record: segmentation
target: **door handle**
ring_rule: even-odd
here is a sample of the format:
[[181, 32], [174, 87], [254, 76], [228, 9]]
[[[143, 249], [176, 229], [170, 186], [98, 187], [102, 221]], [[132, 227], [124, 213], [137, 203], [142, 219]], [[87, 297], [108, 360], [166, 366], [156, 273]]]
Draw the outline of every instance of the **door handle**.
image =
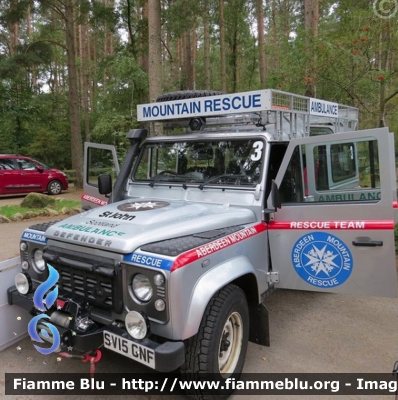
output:
[[370, 247], [374, 247], [383, 246], [383, 241], [378, 241], [370, 240], [370, 238], [360, 238], [359, 240], [355, 240], [351, 243], [355, 246]]

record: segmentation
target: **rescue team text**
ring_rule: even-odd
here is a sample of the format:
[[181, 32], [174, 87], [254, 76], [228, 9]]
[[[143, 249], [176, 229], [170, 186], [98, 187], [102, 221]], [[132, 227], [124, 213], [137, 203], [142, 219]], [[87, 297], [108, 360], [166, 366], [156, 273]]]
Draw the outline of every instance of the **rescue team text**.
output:
[[290, 229], [365, 229], [365, 221], [294, 221], [290, 222]]

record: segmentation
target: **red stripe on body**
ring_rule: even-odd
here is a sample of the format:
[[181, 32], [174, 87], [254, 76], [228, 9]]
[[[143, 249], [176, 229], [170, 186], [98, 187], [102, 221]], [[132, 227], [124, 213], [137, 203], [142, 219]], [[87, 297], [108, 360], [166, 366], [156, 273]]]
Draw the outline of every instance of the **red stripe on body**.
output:
[[200, 259], [216, 252], [222, 250], [235, 244], [241, 242], [267, 230], [267, 224], [261, 223], [254, 226], [243, 229], [213, 241], [197, 247], [186, 252], [177, 257], [172, 266], [171, 271], [172, 272], [184, 266]]

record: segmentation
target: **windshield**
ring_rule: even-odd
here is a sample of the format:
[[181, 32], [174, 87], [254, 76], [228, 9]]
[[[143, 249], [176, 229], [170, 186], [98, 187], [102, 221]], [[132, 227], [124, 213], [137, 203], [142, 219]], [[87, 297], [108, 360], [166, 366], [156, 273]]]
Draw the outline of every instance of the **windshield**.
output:
[[235, 139], [233, 140], [190, 141], [178, 142], [147, 143], [142, 150], [138, 166], [135, 171], [134, 177], [135, 181], [142, 181], [183, 183], [221, 185], [219, 184], [253, 186], [260, 182], [264, 149], [264, 141], [256, 139]]

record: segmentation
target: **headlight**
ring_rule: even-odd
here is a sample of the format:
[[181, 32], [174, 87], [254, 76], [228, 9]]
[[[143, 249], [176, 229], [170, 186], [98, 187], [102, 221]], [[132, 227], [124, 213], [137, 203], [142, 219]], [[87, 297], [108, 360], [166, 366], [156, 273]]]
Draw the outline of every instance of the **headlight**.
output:
[[29, 275], [24, 273], [18, 273], [15, 277], [15, 285], [18, 292], [22, 294], [27, 294], [32, 288], [32, 283], [31, 279]]
[[43, 259], [43, 254], [42, 250], [38, 249], [36, 250], [35, 251], [33, 257], [33, 264], [35, 268], [35, 269], [38, 273], [42, 273], [45, 269], [45, 262]]
[[129, 311], [126, 316], [125, 320], [125, 324], [127, 332], [135, 339], [140, 340], [145, 338], [148, 332], [148, 328], [149, 326], [147, 321], [143, 314], [136, 311]]
[[148, 302], [152, 297], [153, 293], [153, 289], [149, 280], [147, 277], [141, 274], [136, 274], [133, 279], [132, 284], [132, 289], [135, 296], [140, 300], [144, 302]]

